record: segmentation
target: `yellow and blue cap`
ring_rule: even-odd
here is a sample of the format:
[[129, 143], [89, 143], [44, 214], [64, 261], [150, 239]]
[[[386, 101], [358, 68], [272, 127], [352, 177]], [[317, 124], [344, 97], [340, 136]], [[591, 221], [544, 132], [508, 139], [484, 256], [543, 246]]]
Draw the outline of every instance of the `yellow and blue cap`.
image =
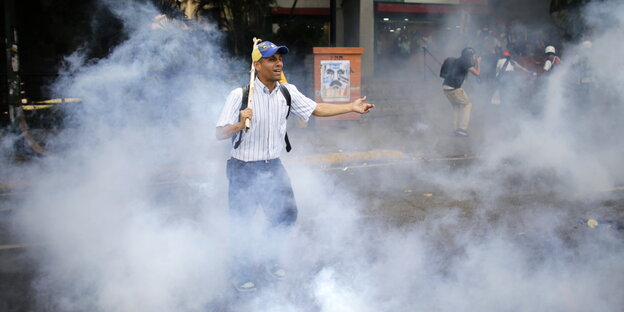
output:
[[257, 52], [255, 48], [252, 53], [252, 57], [253, 61], [257, 61], [261, 58], [265, 58], [270, 57], [276, 53], [280, 53], [282, 55], [287, 54], [290, 50], [285, 46], [278, 46], [273, 43], [269, 41], [263, 41], [257, 45]]

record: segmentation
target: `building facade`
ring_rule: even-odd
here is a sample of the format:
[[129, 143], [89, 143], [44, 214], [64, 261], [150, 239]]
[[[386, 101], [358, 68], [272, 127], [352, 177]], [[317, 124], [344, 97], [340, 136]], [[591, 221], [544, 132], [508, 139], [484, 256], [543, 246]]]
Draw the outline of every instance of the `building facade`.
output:
[[[364, 79], [377, 75], [383, 75], [384, 71], [400, 69], [411, 71], [425, 70], [422, 56], [429, 52], [434, 55], [444, 55], [449, 48], [440, 42], [456, 41], [468, 30], [473, 18], [487, 14], [491, 10], [487, 0], [407, 0], [387, 1], [365, 0], [299, 0], [293, 10], [294, 0], [279, 0], [273, 13], [277, 15], [293, 14], [298, 16], [315, 15], [325, 19], [328, 27], [327, 36], [335, 31], [335, 46], [364, 47], [362, 75]], [[331, 41], [328, 37], [327, 42]]]

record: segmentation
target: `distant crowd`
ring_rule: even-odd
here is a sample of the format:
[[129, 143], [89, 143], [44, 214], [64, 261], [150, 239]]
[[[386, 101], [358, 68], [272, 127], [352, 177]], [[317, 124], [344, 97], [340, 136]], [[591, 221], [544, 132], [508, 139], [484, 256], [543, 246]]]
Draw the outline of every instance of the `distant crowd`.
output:
[[[470, 41], [470, 46], [463, 48], [460, 55], [446, 58], [441, 66], [440, 77], [444, 79], [443, 90], [452, 107], [453, 118], [453, 132], [456, 136], [467, 137], [471, 111], [473, 105], [462, 85], [469, 73], [475, 75], [479, 82], [484, 82], [490, 96], [490, 103], [499, 106], [504, 114], [520, 109], [539, 115], [552, 97], [552, 88], [543, 88], [548, 82], [550, 76], [557, 71], [563, 62], [559, 55], [559, 46], [554, 45], [557, 40], [549, 39], [546, 32], [536, 32], [530, 33], [523, 27], [507, 28], [505, 32], [499, 33], [487, 27], [478, 30], [474, 40]], [[574, 54], [567, 56], [571, 70], [564, 76], [558, 76], [567, 92], [572, 95], [570, 103], [573, 110], [587, 111], [598, 86], [591, 64], [592, 42], [585, 39]], [[544, 90], [541, 100], [535, 100], [533, 95]]]

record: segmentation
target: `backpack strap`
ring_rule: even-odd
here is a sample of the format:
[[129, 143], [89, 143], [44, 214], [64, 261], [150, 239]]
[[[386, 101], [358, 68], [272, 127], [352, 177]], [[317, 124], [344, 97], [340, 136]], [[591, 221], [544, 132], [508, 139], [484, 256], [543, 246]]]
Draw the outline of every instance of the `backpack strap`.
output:
[[[288, 111], [286, 117], [287, 118], [289, 117], [291, 108], [291, 97], [289, 92], [286, 86], [280, 83], [279, 88], [282, 94], [286, 100], [288, 108]], [[247, 86], [242, 87], [242, 101], [240, 110], [243, 110], [247, 108], [249, 92], [249, 85], [245, 85]], [[238, 140], [236, 140], [236, 136], [232, 137], [232, 142], [236, 141], [234, 144], [234, 149], [236, 149], [240, 146], [241, 140], [242, 142], [243, 131], [241, 130], [238, 135]], [[285, 135], [286, 151], [289, 152], [292, 148], [287, 133]], [[239, 123], [240, 121], [240, 114], [239, 116]]]
[[291, 96], [287, 88], [284, 84], [280, 84], [279, 87], [281, 92], [286, 100], [288, 108], [288, 112], [286, 116], [286, 118], [288, 118], [290, 113], [291, 107]]
[[[287, 88], [284, 84], [280, 84], [279, 87], [281, 92], [286, 100], [288, 108], [288, 112], [287, 113], [286, 118], [288, 118], [290, 113], [291, 107], [291, 96]], [[286, 150], [288, 153], [292, 149], [291, 146], [288, 136], [287, 132], [285, 134], [285, 138]]]
[[500, 71], [496, 77], [499, 79], [501, 79], [503, 75], [506, 71], [506, 69], [511, 60], [511, 58], [508, 58], [503, 65], [501, 69], [499, 69]]
[[[248, 83], [246, 86], [242, 87], [242, 101], [240, 110], [243, 110], [247, 108], [248, 103], [249, 91], [250, 87]], [[243, 132], [243, 130], [241, 130], [238, 135], [238, 139], [235, 143], [236, 136], [232, 136], [232, 141], [234, 144], [234, 149], [236, 149], [239, 147], [242, 140]], [[239, 123], [240, 121], [240, 113], [239, 115]]]
[[559, 65], [561, 61], [559, 57], [555, 55], [553, 55], [548, 57], [548, 60], [550, 60], [553, 66], [558, 65]]

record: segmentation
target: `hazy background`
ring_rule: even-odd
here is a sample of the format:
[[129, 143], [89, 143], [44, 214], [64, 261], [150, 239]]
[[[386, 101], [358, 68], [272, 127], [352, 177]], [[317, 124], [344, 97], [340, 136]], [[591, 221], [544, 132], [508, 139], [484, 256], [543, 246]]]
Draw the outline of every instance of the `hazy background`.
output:
[[[21, 201], [14, 228], [23, 239], [47, 245], [30, 253], [38, 268], [34, 288], [40, 310], [65, 311], [215, 311], [227, 307], [257, 311], [403, 311], [423, 310], [456, 311], [544, 310], [553, 311], [621, 311], [624, 264], [621, 232], [574, 229], [570, 222], [591, 215], [592, 205], [613, 195], [602, 191], [621, 185], [623, 175], [621, 161], [624, 144], [618, 135], [623, 129], [623, 74], [615, 69], [622, 68], [624, 5], [601, 1], [587, 7], [584, 17], [596, 28], [589, 60], [600, 83], [587, 102], [578, 103], [575, 60], [585, 53], [576, 42], [566, 46], [563, 66], [542, 82], [531, 99], [537, 111], [526, 110], [527, 97], [521, 95], [507, 107], [495, 107], [487, 103], [491, 90], [469, 78], [465, 86], [475, 105], [469, 145], [479, 159], [463, 169], [431, 167], [415, 162], [410, 168], [373, 174], [361, 173], [352, 179], [312, 166], [288, 164], [293, 157], [315, 151], [312, 143], [321, 143], [327, 151], [347, 146], [349, 150], [360, 151], [381, 147], [442, 157], [439, 145], [467, 145], [450, 137], [450, 107], [440, 89], [440, 81], [415, 85], [413, 93], [428, 109], [423, 120], [363, 124], [333, 135], [326, 130], [306, 129], [302, 136], [292, 138], [296, 151], [285, 158], [299, 207], [299, 218], [282, 259], [291, 274], [287, 282], [269, 285], [251, 297], [234, 298], [228, 283], [229, 251], [225, 161], [229, 156], [229, 141], [215, 141], [213, 128], [226, 96], [248, 72], [249, 63], [233, 60], [221, 49], [222, 37], [212, 25], [187, 30], [174, 23], [159, 31], [151, 28], [152, 18], [159, 13], [151, 6], [104, 2], [123, 22], [128, 38], [105, 58], [87, 62], [81, 50], [67, 56], [53, 94], [84, 98], [84, 108], [68, 112], [67, 126], [49, 144], [61, 151], [18, 168], [6, 162], [1, 165], [8, 177], [18, 171], [35, 192]], [[434, 205], [419, 221], [400, 225], [368, 218], [367, 211], [383, 209], [391, 202], [364, 196], [381, 190], [394, 191], [420, 185], [433, 185], [446, 197], [475, 204], [469, 211], [449, 202]], [[527, 199], [519, 204], [505, 199], [507, 195], [546, 193], [548, 198]]]

